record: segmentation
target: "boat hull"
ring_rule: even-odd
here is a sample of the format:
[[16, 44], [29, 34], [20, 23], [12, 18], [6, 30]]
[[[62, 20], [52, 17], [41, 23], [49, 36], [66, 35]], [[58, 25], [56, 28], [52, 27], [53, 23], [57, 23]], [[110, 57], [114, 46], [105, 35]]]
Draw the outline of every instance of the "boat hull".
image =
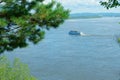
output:
[[80, 32], [76, 31], [71, 31], [70, 30], [69, 35], [80, 35]]

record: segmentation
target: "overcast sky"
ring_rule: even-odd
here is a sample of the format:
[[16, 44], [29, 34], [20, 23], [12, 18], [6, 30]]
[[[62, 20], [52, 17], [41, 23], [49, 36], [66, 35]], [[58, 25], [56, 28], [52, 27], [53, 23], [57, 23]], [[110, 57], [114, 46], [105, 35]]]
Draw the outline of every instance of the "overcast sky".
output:
[[[94, 13], [101, 12], [115, 12], [120, 13], [120, 7], [118, 8], [116, 8], [108, 10], [106, 9], [102, 6], [101, 6], [99, 2], [102, 1], [100, 0], [55, 0], [57, 1], [61, 3], [62, 3], [62, 5], [66, 8], [71, 10], [71, 13], [77, 13], [90, 12]], [[45, 4], [46, 3], [50, 1], [52, 0], [45, 0]], [[105, 0], [101, 0], [103, 1], [105, 1]]]

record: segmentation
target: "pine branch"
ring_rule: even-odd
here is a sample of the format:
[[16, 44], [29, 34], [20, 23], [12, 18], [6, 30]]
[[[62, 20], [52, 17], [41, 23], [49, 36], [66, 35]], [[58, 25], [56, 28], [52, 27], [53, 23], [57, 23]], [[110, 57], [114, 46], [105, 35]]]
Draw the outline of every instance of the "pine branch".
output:
[[1, 3], [4, 1], [0, 0], [0, 4]]

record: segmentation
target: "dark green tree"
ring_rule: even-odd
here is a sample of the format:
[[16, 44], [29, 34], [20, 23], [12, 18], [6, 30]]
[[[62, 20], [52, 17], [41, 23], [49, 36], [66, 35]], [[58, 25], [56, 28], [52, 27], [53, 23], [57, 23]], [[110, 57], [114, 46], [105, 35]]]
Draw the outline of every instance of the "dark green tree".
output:
[[109, 9], [110, 8], [114, 8], [115, 6], [115, 8], [120, 6], [120, 0], [109, 0], [105, 2], [100, 1], [101, 5], [103, 5], [105, 8]]
[[0, 53], [3, 53], [5, 51], [11, 51], [17, 48], [21, 48], [25, 47], [31, 42], [35, 44], [37, 43], [44, 38], [45, 30], [45, 29], [49, 30], [51, 28], [56, 28], [61, 24], [65, 21], [64, 20], [68, 18], [69, 16], [69, 10], [64, 9], [64, 7], [59, 3], [53, 0], [50, 3], [46, 4], [42, 3], [45, 1], [43, 0], [0, 0]]

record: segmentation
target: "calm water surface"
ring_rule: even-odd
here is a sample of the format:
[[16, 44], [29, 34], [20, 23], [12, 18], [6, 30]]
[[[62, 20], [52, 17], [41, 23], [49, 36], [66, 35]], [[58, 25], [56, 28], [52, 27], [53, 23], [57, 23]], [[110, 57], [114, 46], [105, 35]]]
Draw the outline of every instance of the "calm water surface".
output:
[[[31, 73], [36, 76], [39, 80], [119, 80], [120, 78], [120, 47], [118, 43], [116, 41], [116, 35], [120, 35], [120, 24], [117, 23], [120, 21], [120, 18], [98, 18], [94, 19], [85, 19], [67, 20], [62, 26], [57, 29], [50, 29], [52, 30], [46, 32], [46, 34], [45, 39], [38, 44], [36, 45], [31, 45], [28, 47], [24, 49], [18, 49], [12, 52], [9, 52], [5, 54], [11, 59], [11, 60], [16, 57], [20, 58], [23, 62], [28, 64], [31, 70]], [[81, 31], [87, 34], [98, 35], [100, 36], [88, 36], [84, 37], [80, 36], [71, 36], [67, 33], [71, 30], [76, 30]]]

